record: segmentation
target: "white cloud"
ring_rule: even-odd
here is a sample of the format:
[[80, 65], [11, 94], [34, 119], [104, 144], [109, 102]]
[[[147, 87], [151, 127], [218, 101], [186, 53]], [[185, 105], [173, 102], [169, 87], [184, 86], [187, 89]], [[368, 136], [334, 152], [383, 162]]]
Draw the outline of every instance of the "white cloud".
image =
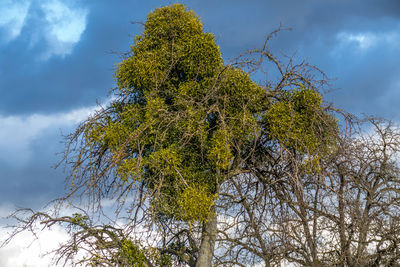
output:
[[82, 35], [86, 28], [86, 23], [88, 11], [85, 9], [68, 6], [66, 3], [59, 0], [50, 0], [42, 3], [41, 7], [45, 15], [46, 24], [45, 31], [46, 38], [50, 45], [51, 49], [47, 52], [46, 57], [53, 55], [65, 56], [71, 53], [73, 48], [80, 40]]
[[36, 138], [40, 137], [46, 130], [51, 129], [55, 131], [59, 129], [74, 125], [88, 117], [90, 113], [94, 111], [94, 107], [73, 110], [69, 112], [44, 115], [40, 114], [36, 114], [25, 116], [0, 116], [0, 160], [14, 166], [23, 166], [32, 156], [32, 152], [30, 149], [30, 143]]
[[6, 35], [4, 38], [6, 42], [8, 42], [18, 37], [20, 34], [25, 22], [28, 12], [30, 4], [30, 0], [0, 0], [0, 26]]
[[[13, 237], [9, 243], [2, 247], [0, 247], [0, 267], [24, 267], [59, 266], [63, 266], [65, 258], [61, 259], [58, 265], [54, 265], [54, 259], [57, 259], [56, 255], [52, 252], [60, 247], [60, 244], [64, 243], [68, 243], [71, 237], [64, 225], [55, 224], [50, 227], [43, 228], [43, 227], [38, 220], [32, 226], [37, 236], [37, 239], [27, 230], [20, 233]], [[2, 244], [9, 236], [12, 229], [3, 227], [7, 224], [13, 225], [13, 221], [11, 219], [0, 221], [0, 244]], [[5, 204], [0, 204], [0, 218], [8, 216], [16, 210], [12, 205], [4, 203]], [[80, 211], [75, 209], [70, 206], [63, 206], [58, 216], [67, 216]], [[91, 250], [86, 245], [85, 249], [80, 250], [74, 257], [77, 260], [81, 259], [88, 256], [85, 250]], [[49, 206], [42, 211], [52, 214], [52, 209]], [[106, 216], [110, 218], [114, 215], [113, 209], [108, 215], [106, 212]], [[116, 224], [124, 225], [127, 222], [120, 221]], [[70, 263], [64, 266], [75, 266]]]
[[365, 50], [376, 44], [377, 40], [377, 36], [376, 34], [368, 33], [352, 33], [342, 32], [338, 34], [337, 38], [341, 41], [347, 43], [354, 43], [358, 46], [360, 50]]
[[[86, 29], [88, 10], [74, 4], [73, 0], [0, 0], [0, 31], [6, 34], [1, 39], [7, 43], [19, 37], [23, 28], [31, 22], [39, 21], [37, 29], [27, 37], [31, 45], [40, 45], [37, 40], [44, 40], [46, 43], [47, 51], [40, 56], [44, 59], [47, 59], [54, 55], [63, 57], [72, 53], [74, 47], [81, 39], [82, 35]], [[44, 17], [37, 17], [34, 12], [36, 7], [43, 13]]]
[[[46, 253], [50, 252], [59, 246], [60, 243], [65, 241], [68, 239], [68, 235], [64, 229], [59, 226], [54, 226], [50, 229], [45, 229], [38, 234], [38, 240], [34, 242], [34, 238], [30, 232], [24, 232], [19, 234], [6, 246], [0, 249], [0, 266], [5, 267], [26, 267], [49, 266], [52, 260], [53, 255], [46, 255]], [[0, 233], [1, 236], [5, 236], [8, 234], [3, 229]]]
[[[19, 234], [9, 243], [5, 246], [0, 248], [0, 267], [27, 267], [50, 266], [53, 255], [47, 255], [45, 254], [57, 248], [61, 242], [65, 242], [68, 238], [68, 234], [61, 226], [56, 225], [49, 229], [45, 229], [37, 234], [38, 240], [35, 241], [34, 237], [30, 232], [26, 231]], [[0, 216], [3, 217], [8, 216], [13, 210], [12, 205], [2, 204], [0, 207]], [[4, 228], [5, 222], [0, 225], [0, 244], [9, 236], [10, 228]]]
[[383, 45], [386, 47], [393, 47], [397, 48], [400, 44], [400, 35], [397, 29], [393, 31], [381, 32], [377, 33], [371, 32], [345, 32], [347, 31], [339, 32], [336, 36], [338, 42], [337, 49], [348, 49], [348, 46], [355, 45], [358, 49], [359, 52], [364, 52], [379, 45]]

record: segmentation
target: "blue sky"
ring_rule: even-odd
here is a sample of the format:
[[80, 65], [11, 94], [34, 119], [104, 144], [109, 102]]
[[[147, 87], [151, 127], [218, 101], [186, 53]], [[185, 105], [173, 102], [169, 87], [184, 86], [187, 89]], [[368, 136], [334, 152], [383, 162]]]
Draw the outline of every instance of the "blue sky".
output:
[[[67, 134], [95, 108], [96, 101], [105, 102], [110, 89], [115, 86], [113, 76], [115, 65], [120, 59], [114, 52], [123, 52], [128, 50], [134, 35], [140, 34], [141, 28], [130, 21], [144, 21], [148, 12], [157, 7], [170, 4], [175, 1], [91, 0], [0, 0], [0, 11], [0, 207], [27, 206], [37, 208], [63, 192], [65, 174], [61, 170], [52, 168], [61, 158], [55, 154], [63, 150], [61, 133]], [[246, 0], [189, 0], [180, 1], [199, 14], [207, 31], [214, 33], [226, 61], [249, 48], [262, 45], [267, 34], [281, 25], [293, 29], [281, 33], [271, 41], [271, 48], [276, 53], [295, 54], [299, 60], [304, 59], [322, 69], [332, 79], [331, 86], [336, 90], [325, 97], [336, 105], [356, 114], [378, 115], [400, 122], [399, 104], [400, 98], [400, 0], [394, 0]]]

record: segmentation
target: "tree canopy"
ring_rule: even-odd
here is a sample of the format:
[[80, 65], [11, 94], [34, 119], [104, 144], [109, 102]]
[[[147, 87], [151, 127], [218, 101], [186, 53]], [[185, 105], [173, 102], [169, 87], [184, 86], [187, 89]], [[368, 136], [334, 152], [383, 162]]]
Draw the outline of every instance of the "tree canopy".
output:
[[[86, 120], [68, 137], [63, 161], [71, 171], [69, 178], [70, 191], [60, 202], [69, 204], [79, 198], [95, 212], [101, 210], [102, 199], [112, 198], [117, 202], [116, 220], [95, 222], [93, 215], [84, 207], [70, 217], [36, 211], [26, 218], [16, 216], [23, 224], [17, 231], [26, 229], [38, 220], [48, 226], [58, 223], [69, 226], [71, 240], [57, 249], [59, 257], [67, 262], [100, 266], [249, 266], [260, 263], [270, 267], [290, 262], [306, 266], [341, 265], [357, 266], [366, 254], [379, 263], [378, 257], [396, 263], [382, 251], [391, 249], [391, 245], [381, 245], [374, 255], [363, 245], [371, 232], [359, 224], [358, 217], [351, 217], [344, 205], [351, 205], [365, 220], [372, 208], [371, 186], [390, 199], [397, 191], [390, 189], [390, 194], [374, 183], [360, 181], [370, 174], [360, 170], [390, 166], [377, 179], [398, 174], [394, 162], [387, 163], [386, 152], [377, 152], [378, 162], [368, 153], [363, 160], [359, 153], [374, 146], [371, 142], [361, 142], [361, 148], [356, 145], [360, 136], [339, 126], [339, 116], [354, 129], [349, 116], [325, 103], [321, 91], [325, 88], [326, 78], [318, 69], [305, 63], [296, 63], [291, 59], [282, 62], [269, 51], [267, 44], [277, 32], [270, 33], [261, 49], [249, 50], [229, 63], [225, 63], [213, 34], [204, 32], [202, 22], [196, 14], [180, 3], [155, 9], [148, 15], [142, 34], [135, 37], [134, 42], [116, 67], [115, 78], [117, 86], [112, 92], [112, 101]], [[253, 77], [267, 77], [272, 68], [278, 75], [278, 79], [255, 82]], [[381, 135], [383, 141], [395, 135], [393, 130]], [[380, 134], [385, 124], [373, 123]], [[364, 198], [368, 211], [359, 208]], [[77, 257], [80, 250], [87, 251], [84, 257]], [[367, 224], [375, 227], [379, 223], [372, 220]], [[319, 236], [325, 230], [326, 237], [330, 242]], [[397, 142], [391, 150], [397, 151]], [[355, 200], [353, 192], [359, 195]]]

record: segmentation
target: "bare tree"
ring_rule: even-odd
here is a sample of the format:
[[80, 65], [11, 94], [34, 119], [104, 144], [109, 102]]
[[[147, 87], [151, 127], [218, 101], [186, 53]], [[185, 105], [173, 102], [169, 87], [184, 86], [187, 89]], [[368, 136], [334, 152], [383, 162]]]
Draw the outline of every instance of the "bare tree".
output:
[[338, 138], [337, 146], [325, 157], [318, 160], [318, 165], [309, 169], [304, 163], [304, 159], [293, 161], [293, 157], [283, 157], [276, 155], [276, 161], [263, 161], [271, 163], [254, 169], [252, 173], [230, 181], [228, 192], [224, 196], [226, 203], [231, 203], [226, 213], [224, 223], [220, 223], [219, 234], [220, 254], [216, 262], [223, 266], [250, 266], [256, 263], [263, 263], [267, 266], [280, 266], [291, 263], [297, 266], [396, 266], [400, 264], [399, 255], [399, 181], [398, 154], [400, 147], [400, 130], [390, 122], [376, 119], [368, 119], [353, 125]]

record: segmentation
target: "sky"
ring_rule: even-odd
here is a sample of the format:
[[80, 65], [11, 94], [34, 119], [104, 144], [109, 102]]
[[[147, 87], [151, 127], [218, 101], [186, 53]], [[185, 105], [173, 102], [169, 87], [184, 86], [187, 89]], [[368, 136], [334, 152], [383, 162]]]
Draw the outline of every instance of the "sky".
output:
[[[0, 211], [0, 216], [4, 216], [15, 207], [29, 207], [37, 209], [64, 192], [64, 180], [67, 174], [61, 169], [52, 168], [61, 160], [59, 153], [63, 151], [62, 136], [69, 133], [96, 108], [96, 103], [105, 103], [109, 96], [109, 90], [115, 87], [114, 72], [119, 59], [118, 53], [128, 51], [135, 35], [139, 34], [143, 29], [132, 21], [145, 21], [147, 14], [155, 8], [171, 4], [176, 1], [102, 0], [0, 0]], [[305, 60], [323, 70], [331, 80], [332, 91], [324, 97], [336, 106], [358, 115], [365, 114], [387, 118], [400, 123], [400, 30], [400, 0], [261, 0], [181, 0], [184, 4], [197, 13], [203, 21], [205, 30], [214, 34], [226, 62], [247, 49], [261, 46], [266, 36], [281, 25], [293, 29], [279, 33], [270, 43], [271, 50], [277, 54], [295, 55], [296, 59]], [[42, 262], [22, 262], [20, 250], [25, 239], [21, 239], [12, 248], [0, 249], [0, 266], [42, 266]], [[54, 236], [66, 234], [60, 230]]]

